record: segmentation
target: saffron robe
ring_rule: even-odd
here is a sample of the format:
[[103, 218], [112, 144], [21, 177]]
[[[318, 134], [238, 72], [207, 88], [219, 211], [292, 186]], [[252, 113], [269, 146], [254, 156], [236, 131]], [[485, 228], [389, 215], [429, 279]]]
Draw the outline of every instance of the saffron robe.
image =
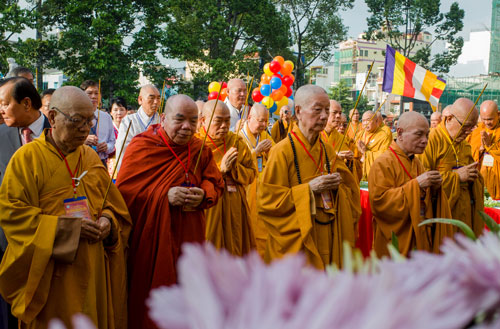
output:
[[286, 123], [287, 122], [282, 122], [281, 120], [277, 120], [273, 125], [271, 129], [271, 136], [275, 143], [279, 143], [282, 139], [286, 138], [288, 133], [289, 133], [291, 126]]
[[[6, 234], [8, 245], [0, 267], [0, 293], [12, 306], [12, 312], [21, 322], [21, 328], [46, 328], [51, 319], [57, 317], [70, 327], [72, 314], [83, 313], [88, 316], [98, 328], [127, 328], [126, 262], [125, 255], [131, 223], [125, 203], [115, 186], [111, 187], [101, 214], [111, 219], [113, 230], [110, 234], [111, 243], [90, 243], [85, 239], [80, 239], [81, 220], [75, 217], [58, 218], [65, 215], [63, 200], [74, 197], [71, 178], [64, 161], [56, 149], [46, 138], [47, 129], [40, 137], [20, 148], [12, 157], [7, 168], [0, 192], [0, 223]], [[95, 220], [100, 212], [105, 192], [110, 178], [97, 153], [88, 146], [82, 145], [65, 157], [72, 171], [77, 167], [76, 178], [86, 171], [77, 188], [77, 197], [87, 196], [90, 216]]]
[[[471, 145], [474, 161], [481, 162], [481, 168], [480, 172], [483, 177], [488, 192], [493, 199], [500, 200], [500, 127], [500, 123], [491, 131], [485, 127], [483, 123], [479, 123], [477, 128], [468, 136], [467, 141]], [[480, 132], [484, 130], [490, 135], [491, 145], [484, 151], [480, 153], [480, 148], [482, 144]], [[482, 164], [484, 157], [488, 153], [493, 159], [493, 166], [489, 166]]]
[[[255, 168], [257, 168], [257, 177], [252, 183], [247, 186], [246, 192], [250, 213], [250, 221], [255, 241], [256, 250], [263, 258], [268, 234], [267, 230], [263, 221], [258, 214], [257, 207], [257, 191], [262, 174], [267, 162], [268, 152], [264, 152], [258, 158], [255, 149], [258, 146], [257, 139], [249, 132], [247, 122], [240, 132], [240, 135], [247, 145], [251, 152]], [[269, 139], [274, 147], [275, 144], [271, 136], [265, 131], [264, 131], [259, 134], [259, 142]]]
[[347, 137], [348, 137], [352, 140], [353, 140], [362, 134], [363, 129], [361, 123], [359, 122], [352, 122], [348, 125], [347, 130]]
[[418, 226], [423, 220], [431, 218], [451, 218], [451, 213], [446, 196], [442, 188], [434, 191], [430, 188], [421, 189], [416, 178], [425, 171], [419, 159], [413, 156], [411, 160], [394, 141], [390, 146], [398, 156], [401, 163], [391, 150], [387, 150], [375, 160], [372, 166], [372, 173], [368, 176], [369, 196], [371, 208], [374, 218], [374, 248], [378, 257], [389, 255], [387, 246], [391, 241], [393, 232], [398, 239], [399, 252], [407, 257], [413, 249], [438, 252], [440, 241], [434, 242], [435, 236], [441, 236], [439, 232], [435, 234], [436, 230], [447, 230], [451, 226], [444, 224], [433, 224], [420, 227]]
[[[484, 222], [479, 218], [478, 210], [484, 211], [484, 183], [481, 175], [473, 182], [469, 183], [465, 182], [461, 183], [458, 174], [452, 169], [457, 166], [464, 166], [474, 162], [471, 151], [471, 147], [465, 140], [459, 143], [454, 146], [457, 152], [458, 160], [450, 144], [451, 139], [448, 141], [449, 136], [446, 130], [444, 122], [441, 122], [438, 127], [430, 131], [428, 144], [423, 154], [418, 156], [426, 170], [437, 170], [441, 173], [443, 180], [443, 188], [448, 198], [450, 208], [452, 212], [452, 218], [460, 220], [464, 222], [478, 235], [483, 231]], [[458, 232], [459, 228], [453, 227], [452, 233]]]
[[[353, 141], [347, 136], [345, 136], [341, 150], [339, 150], [340, 145], [344, 136], [334, 129], [328, 136], [327, 143], [331, 144], [334, 149], [336, 153], [340, 151], [352, 151], [354, 156], [353, 155], [353, 160], [344, 160], [344, 162], [349, 169], [353, 174], [354, 178], [358, 181], [358, 185], [362, 177], [362, 164], [360, 161], [360, 156], [356, 157], [355, 149], [358, 149], [354, 145]], [[322, 132], [321, 136], [323, 137], [326, 136], [326, 132]], [[326, 140], [323, 138], [324, 142]]]
[[[345, 240], [354, 248], [357, 221], [361, 213], [360, 204], [360, 194], [358, 184], [351, 173], [341, 160], [334, 161], [336, 156], [332, 146], [326, 143], [320, 144], [320, 138], [311, 146], [297, 126], [293, 130], [304, 144], [306, 148], [318, 164], [322, 157], [323, 165], [319, 167], [312, 161], [296, 138], [292, 136], [294, 142], [300, 174], [302, 182], [299, 184], [296, 167], [294, 163], [294, 153], [289, 138], [283, 140], [271, 149], [266, 167], [261, 180], [257, 198], [259, 214], [263, 219], [269, 232], [265, 255], [265, 260], [269, 262], [274, 259], [279, 258], [291, 253], [304, 252], [309, 263], [319, 269], [323, 269], [332, 262], [342, 267], [342, 244]], [[331, 166], [335, 161], [335, 166], [331, 168], [331, 173], [338, 172], [342, 177], [342, 182], [337, 190], [331, 193], [334, 206], [330, 209], [325, 209], [322, 200], [321, 194], [312, 192], [308, 183], [323, 172], [327, 173], [325, 149]]]
[[367, 149], [362, 159], [363, 165], [363, 179], [367, 180], [370, 170], [371, 166], [377, 157], [379, 156], [387, 150], [392, 141], [392, 140], [387, 133], [383, 131], [379, 126], [375, 131], [371, 133], [365, 130], [363, 130], [360, 140], [365, 143]]
[[[222, 193], [223, 183], [220, 173], [209, 150], [204, 148], [196, 174], [193, 172], [202, 142], [196, 138], [192, 138], [187, 145], [178, 145], [172, 142], [161, 126], [159, 124], [150, 126], [148, 130], [134, 137], [126, 150], [120, 171], [117, 178], [117, 186], [123, 196], [130, 211], [133, 223], [128, 261], [130, 281], [129, 300], [129, 328], [156, 328], [148, 316], [145, 301], [149, 295], [151, 289], [165, 285], [177, 284], [176, 264], [181, 254], [181, 245], [185, 242], [194, 242], [203, 243], [205, 234], [205, 220], [204, 209], [214, 206]], [[179, 186], [186, 182], [184, 169], [161, 137], [160, 132], [185, 166], [189, 162], [188, 175], [190, 183], [203, 189], [205, 193], [204, 201], [193, 211], [183, 211], [183, 207], [169, 205], [168, 192], [172, 187]]]
[[[238, 154], [237, 158], [234, 162], [231, 170], [223, 175], [225, 182], [225, 186], [222, 196], [217, 204], [206, 212], [206, 239], [212, 243], [216, 248], [224, 248], [234, 255], [241, 256], [246, 254], [255, 247], [255, 240], [252, 231], [250, 215], [250, 211], [247, 200], [246, 191], [247, 187], [255, 180], [257, 172], [250, 150], [242, 138], [230, 131], [225, 138], [225, 148], [223, 140], [214, 141], [215, 145], [209, 140], [208, 136], [205, 144], [213, 153], [214, 160], [219, 168], [226, 148], [227, 151], [233, 146], [237, 148]], [[204, 138], [205, 133], [203, 129], [200, 130], [200, 138]], [[235, 192], [231, 191], [235, 187]]]
[[393, 140], [393, 134], [390, 128], [386, 125], [382, 123], [380, 127], [387, 135], [391, 140], [392, 142]]

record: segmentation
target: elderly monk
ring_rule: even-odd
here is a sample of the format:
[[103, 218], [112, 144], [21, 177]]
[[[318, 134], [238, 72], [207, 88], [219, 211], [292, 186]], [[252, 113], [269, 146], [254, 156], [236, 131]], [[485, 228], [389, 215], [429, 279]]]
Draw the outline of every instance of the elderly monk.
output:
[[347, 135], [351, 140], [355, 140], [355, 137], [360, 136], [362, 132], [362, 126], [359, 121], [360, 117], [359, 111], [356, 109], [351, 109], [349, 113], [349, 117], [351, 121], [351, 122], [348, 127], [348, 130]]
[[[389, 255], [387, 247], [394, 233], [398, 239], [399, 251], [407, 257], [413, 249], [439, 252], [439, 240], [434, 244], [435, 229], [446, 229], [447, 225], [418, 227], [423, 220], [430, 218], [450, 218], [451, 214], [446, 196], [442, 189], [442, 179], [439, 171], [435, 170], [425, 172], [423, 165], [414, 155], [423, 153], [428, 141], [429, 127], [426, 117], [417, 112], [407, 112], [401, 115], [397, 129], [397, 138], [386, 151], [374, 161], [368, 179], [370, 195], [369, 195], [372, 212], [374, 216], [374, 248], [378, 257]], [[439, 232], [436, 236], [440, 236]]]
[[205, 103], [205, 102], [201, 100], [198, 100], [194, 103], [196, 103], [198, 110], [198, 122], [196, 130], [197, 132], [201, 127], [201, 119], [203, 112], [203, 107]]
[[391, 140], [392, 142], [393, 138], [393, 135], [391, 129], [385, 124], [383, 115], [379, 112], [377, 112], [376, 115], [376, 119], [378, 120], [379, 126], [388, 136]]
[[[477, 122], [478, 112], [471, 100], [464, 98], [460, 98], [455, 101], [447, 114], [437, 128], [431, 130], [428, 145], [421, 156], [421, 160], [426, 170], [439, 170], [443, 179], [443, 187], [447, 195], [452, 213], [452, 218], [463, 221], [478, 235], [482, 232], [484, 225], [477, 212], [484, 209], [484, 184], [483, 179], [478, 170], [478, 163], [473, 160], [470, 146], [465, 139], [472, 131]], [[472, 110], [471, 114], [466, 122], [467, 115]], [[457, 228], [452, 229], [457, 232]]]
[[55, 317], [61, 318], [66, 325], [70, 326], [72, 314], [85, 313], [98, 328], [126, 328], [126, 277], [125, 254], [131, 223], [125, 202], [116, 188], [112, 185], [102, 208], [107, 185], [110, 178], [98, 155], [89, 147], [83, 145], [91, 128], [95, 124], [93, 104], [85, 93], [76, 87], [62, 87], [54, 92], [50, 103], [49, 118], [52, 129], [46, 129], [39, 138], [19, 149], [9, 163], [0, 191], [0, 213], [9, 215], [0, 217], [0, 222], [6, 234], [8, 245], [0, 267], [0, 293], [12, 306], [12, 313], [20, 320], [20, 328], [47, 328], [48, 322]]
[[117, 178], [117, 185], [127, 204], [134, 224], [130, 242], [129, 261], [129, 278], [131, 283], [129, 295], [129, 328], [156, 328], [149, 319], [145, 302], [151, 289], [159, 286], [176, 284], [177, 280], [176, 264], [181, 252], [181, 245], [185, 242], [195, 242], [202, 243], [205, 239], [205, 220], [204, 209], [214, 206], [222, 193], [223, 183], [222, 178], [209, 149], [203, 149], [196, 173], [194, 169], [203, 142], [194, 137], [198, 116], [198, 112], [195, 102], [187, 95], [174, 95], [168, 99], [165, 105], [165, 117], [160, 125], [154, 125], [146, 131], [134, 137], [126, 151], [122, 167]]
[[[355, 142], [350, 138], [346, 135], [346, 140], [343, 142], [347, 144], [348, 149], [353, 152], [353, 158], [350, 160], [348, 159], [344, 161], [353, 174], [358, 183], [361, 181], [363, 173], [363, 165], [360, 160], [362, 156], [357, 147]], [[344, 113], [342, 113], [340, 119], [336, 124], [336, 129], [340, 135], [344, 135], [348, 126], [347, 117]], [[361, 132], [358, 132], [358, 136], [361, 135]]]
[[295, 98], [296, 103], [295, 107], [298, 123], [287, 139], [274, 146], [271, 150], [258, 193], [259, 214], [263, 219], [269, 232], [265, 256], [267, 262], [291, 253], [303, 252], [310, 264], [319, 269], [323, 269], [332, 262], [342, 267], [342, 244], [345, 240], [353, 247], [356, 235], [356, 223], [361, 213], [360, 204], [359, 188], [353, 176], [342, 161], [338, 160], [332, 146], [318, 138], [328, 119], [330, 104], [327, 93], [320, 86], [304, 85], [297, 90]]
[[431, 114], [430, 121], [430, 128], [435, 128], [438, 126], [442, 119], [442, 115], [441, 112], [434, 112]]
[[266, 107], [256, 102], [252, 107], [249, 113], [248, 119], [244, 126], [240, 131], [240, 135], [246, 143], [251, 152], [254, 164], [258, 171], [257, 178], [247, 187], [246, 191], [250, 214], [250, 221], [256, 245], [256, 248], [260, 255], [263, 257], [268, 233], [263, 221], [258, 215], [257, 208], [257, 196], [258, 182], [260, 181], [263, 170], [266, 165], [269, 151], [274, 144], [271, 136], [267, 133], [266, 128], [268, 123], [269, 113]]
[[392, 141], [392, 133], [390, 137], [385, 131], [381, 129], [379, 120], [374, 116], [374, 112], [370, 111], [366, 111], [363, 115], [362, 122], [364, 130], [363, 130], [358, 142], [357, 147], [362, 156], [361, 162], [363, 163], [363, 179], [367, 180], [371, 166], [377, 157], [387, 150]]
[[271, 135], [275, 143], [277, 143], [286, 138], [288, 133], [291, 131], [292, 121], [292, 115], [293, 101], [289, 100], [287, 105], [281, 107], [280, 112], [280, 116], [278, 120], [273, 124], [271, 131]]
[[342, 112], [340, 120], [336, 125], [336, 129], [339, 133], [343, 135], [344, 134], [347, 127], [348, 122], [347, 121], [347, 116], [343, 113]]
[[474, 160], [480, 163], [480, 171], [484, 179], [487, 190], [493, 199], [500, 200], [500, 145], [498, 145], [500, 141], [500, 131], [498, 107], [494, 101], [488, 100], [482, 103], [480, 107], [480, 115], [482, 123], [478, 124], [478, 127], [468, 136], [467, 140], [472, 148], [472, 153]]
[[[201, 138], [207, 138], [206, 144], [213, 153], [214, 159], [221, 172], [225, 182], [225, 188], [221, 198], [217, 204], [206, 212], [206, 239], [218, 248], [224, 248], [234, 255], [243, 256], [256, 246], [250, 222], [250, 210], [247, 202], [246, 189], [255, 179], [257, 172], [251, 152], [241, 137], [229, 131], [231, 117], [227, 106], [221, 102], [217, 102], [217, 106], [214, 110], [216, 100], [211, 100], [204, 104], [202, 123], [202, 128], [199, 132]], [[212, 124], [208, 125], [213, 112]]]
[[227, 96], [224, 102], [227, 106], [229, 110], [230, 114], [231, 123], [230, 130], [234, 132], [237, 130], [237, 124], [241, 119], [245, 120], [246, 118], [243, 117], [245, 111], [245, 107], [246, 97], [247, 91], [245, 82], [241, 79], [232, 79], [228, 81], [227, 88]]

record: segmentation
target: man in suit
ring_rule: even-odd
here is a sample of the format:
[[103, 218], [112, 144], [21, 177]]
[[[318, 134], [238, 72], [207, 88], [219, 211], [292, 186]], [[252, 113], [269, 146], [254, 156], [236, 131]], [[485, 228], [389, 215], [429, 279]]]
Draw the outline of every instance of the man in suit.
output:
[[[4, 120], [4, 124], [0, 124], [0, 185], [1, 185], [6, 168], [13, 154], [23, 145], [40, 136], [45, 128], [51, 128], [48, 120], [40, 111], [42, 104], [41, 99], [34, 85], [27, 79], [23, 77], [15, 77], [0, 81], [0, 115]], [[0, 328], [17, 328], [17, 320], [10, 318], [7, 326], [7, 315], [10, 313], [7, 308], [7, 304], [0, 298]], [[0, 226], [0, 260], [7, 246], [7, 242], [3, 231]]]

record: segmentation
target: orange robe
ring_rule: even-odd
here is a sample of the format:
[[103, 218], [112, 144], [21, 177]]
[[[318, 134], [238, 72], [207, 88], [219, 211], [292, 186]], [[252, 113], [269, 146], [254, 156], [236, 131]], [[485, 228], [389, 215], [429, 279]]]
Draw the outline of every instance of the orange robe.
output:
[[363, 157], [363, 179], [367, 180], [370, 170], [371, 166], [377, 157], [379, 156], [387, 150], [392, 141], [392, 140], [387, 133], [383, 131], [379, 126], [375, 131], [371, 133], [364, 130], [360, 136], [360, 140], [365, 143], [367, 149]]
[[352, 140], [354, 140], [355, 136], [357, 137], [361, 135], [363, 130], [362, 127], [361, 123], [357, 122], [352, 122], [348, 125], [347, 130], [347, 137], [348, 137]]
[[[117, 185], [127, 204], [134, 224], [130, 242], [131, 244], [128, 260], [130, 289], [129, 296], [129, 328], [157, 328], [148, 317], [145, 302], [152, 288], [177, 283], [176, 265], [181, 253], [181, 247], [184, 242], [194, 242], [203, 243], [205, 235], [205, 218], [204, 209], [214, 206], [222, 193], [223, 183], [222, 178], [209, 149], [203, 149], [198, 169], [193, 173], [202, 142], [196, 138], [192, 138], [188, 145], [178, 145], [171, 141], [160, 125], [151, 125], [148, 130], [134, 137], [127, 148], [117, 179]], [[171, 187], [180, 186], [186, 182], [184, 169], [164, 141], [166, 141], [186, 167], [189, 161], [189, 182], [205, 191], [205, 199], [194, 211], [184, 211], [183, 207], [169, 205], [168, 192]]]
[[[10, 214], [0, 219], [0, 223], [7, 237], [8, 245], [0, 266], [0, 293], [12, 306], [12, 313], [21, 321], [20, 328], [46, 328], [52, 318], [59, 317], [69, 328], [73, 314], [84, 312], [98, 328], [127, 328], [126, 260], [125, 255], [131, 223], [125, 202], [115, 186], [111, 185], [102, 214], [111, 219], [113, 229], [108, 241], [92, 243], [85, 239], [80, 239], [81, 221], [75, 217], [58, 217], [66, 215], [63, 201], [74, 197], [71, 178], [64, 161], [56, 149], [46, 138], [47, 129], [39, 138], [19, 149], [10, 160], [0, 190], [0, 214]], [[100, 212], [104, 196], [110, 177], [95, 151], [83, 145], [65, 157], [72, 171], [76, 169], [76, 178], [86, 172], [78, 185], [76, 195], [87, 198], [90, 217], [95, 220]]]
[[282, 139], [286, 138], [288, 133], [289, 133], [291, 125], [289, 125], [285, 122], [282, 123], [279, 119], [273, 125], [271, 129], [271, 136], [275, 143], [279, 143]]
[[[477, 128], [468, 136], [467, 140], [472, 148], [472, 155], [475, 162], [481, 162], [481, 168], [480, 172], [483, 177], [488, 192], [493, 199], [500, 200], [500, 123], [491, 131], [486, 128], [483, 123], [479, 123]], [[492, 143], [485, 151], [480, 152], [480, 148], [482, 144], [480, 131], [485, 130], [490, 136]], [[493, 164], [491, 167], [488, 161], [483, 161], [487, 157], [486, 153], [490, 155], [493, 159]]]
[[[391, 145], [392, 150], [387, 150], [375, 160], [372, 166], [372, 172], [368, 177], [370, 205], [374, 218], [374, 249], [379, 257], [389, 254], [387, 246], [391, 241], [393, 232], [398, 239], [399, 251], [407, 257], [413, 249], [438, 252], [440, 242], [434, 243], [434, 236], [440, 236], [441, 233], [433, 234], [437, 230], [446, 230], [450, 226], [442, 224], [434, 224], [421, 227], [417, 226], [424, 220], [430, 218], [451, 218], [451, 213], [445, 193], [441, 188], [435, 192], [429, 188], [422, 190], [415, 178], [426, 171], [417, 157], [409, 158], [394, 141]], [[393, 151], [398, 155], [399, 159], [394, 155]]]
[[328, 139], [325, 140], [326, 132], [322, 132], [321, 136], [325, 142], [331, 144], [335, 152], [351, 150], [354, 155], [353, 160], [346, 160], [344, 161], [346, 165], [353, 174], [359, 185], [359, 183], [362, 177], [362, 164], [360, 161], [360, 157], [356, 157], [356, 153], [357, 147], [355, 147], [353, 142], [347, 135], [345, 138], [341, 150], [339, 150], [340, 145], [344, 136], [334, 129], [328, 136]]
[[305, 253], [308, 262], [317, 268], [323, 269], [332, 262], [342, 267], [342, 244], [345, 240], [353, 247], [356, 237], [356, 224], [361, 212], [359, 188], [353, 176], [342, 161], [335, 161], [335, 165], [330, 171], [340, 173], [343, 180], [337, 191], [331, 191], [331, 197], [334, 202], [333, 208], [328, 209], [323, 205], [321, 194], [314, 194], [307, 183], [327, 170], [325, 151], [331, 166], [336, 156], [331, 144], [321, 143], [320, 138], [311, 146], [296, 125], [293, 129], [320, 168], [310, 158], [297, 139], [292, 136], [294, 143], [301, 180], [300, 184], [294, 159], [294, 153], [289, 138], [283, 140], [271, 149], [258, 192], [258, 202], [259, 214], [263, 219], [269, 232], [265, 256], [266, 262], [282, 257], [287, 254], [301, 252]]
[[[251, 151], [252, 156], [255, 168], [257, 168], [258, 172], [256, 179], [252, 183], [248, 185], [246, 191], [250, 214], [250, 221], [253, 233], [255, 239], [256, 249], [263, 258], [264, 254], [267, 238], [268, 232], [262, 219], [258, 214], [257, 207], [257, 195], [258, 183], [261, 179], [263, 170], [267, 164], [268, 152], [261, 154], [258, 158], [255, 149], [259, 143], [254, 136], [248, 129], [248, 126], [245, 122], [245, 125], [240, 132], [240, 135]], [[265, 130], [259, 134], [259, 142], [265, 140], [265, 139], [270, 140], [273, 146], [275, 145], [270, 135]]]
[[[478, 211], [484, 209], [484, 183], [481, 175], [473, 183], [461, 183], [458, 174], [453, 170], [457, 165], [462, 166], [470, 164], [474, 162], [471, 151], [471, 147], [465, 140], [454, 146], [457, 153], [458, 159], [451, 147], [451, 140], [445, 127], [445, 123], [441, 122], [437, 128], [430, 131], [428, 144], [423, 154], [419, 156], [423, 165], [426, 170], [439, 170], [443, 179], [443, 188], [446, 193], [452, 213], [452, 218], [460, 220], [464, 222], [478, 235], [483, 231], [484, 223], [479, 216]], [[459, 232], [458, 228], [453, 227], [453, 232]]]
[[389, 139], [393, 140], [393, 134], [390, 128], [386, 125], [382, 123], [380, 127], [387, 135]]
[[[246, 188], [255, 180], [257, 172], [250, 150], [242, 139], [233, 132], [228, 132], [225, 140], [215, 141], [210, 140], [207, 135], [206, 145], [212, 150], [214, 159], [220, 169], [221, 161], [226, 150], [234, 146], [238, 151], [238, 155], [231, 169], [228, 173], [222, 174], [226, 184], [222, 196], [218, 203], [212, 208], [206, 211], [206, 239], [212, 243], [216, 248], [224, 248], [234, 255], [240, 256], [244, 255], [256, 246], [250, 222], [250, 212], [246, 195]], [[204, 129], [200, 129], [200, 138], [203, 138], [205, 134]]]

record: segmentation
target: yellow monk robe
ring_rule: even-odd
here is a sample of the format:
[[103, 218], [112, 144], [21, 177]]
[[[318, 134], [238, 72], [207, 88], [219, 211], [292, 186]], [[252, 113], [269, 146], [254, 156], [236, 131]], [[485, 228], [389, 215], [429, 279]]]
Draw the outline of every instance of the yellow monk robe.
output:
[[[116, 187], [112, 185], [102, 214], [110, 218], [114, 229], [110, 237], [111, 241], [91, 243], [84, 239], [80, 240], [80, 221], [74, 217], [58, 218], [66, 212], [62, 201], [74, 197], [70, 175], [62, 158], [57, 151], [46, 139], [47, 129], [41, 137], [19, 149], [10, 160], [0, 191], [0, 214], [10, 214], [1, 218], [0, 223], [6, 234], [8, 245], [0, 267], [0, 293], [12, 306], [12, 313], [23, 322], [20, 328], [47, 328], [48, 321], [55, 317], [61, 318], [69, 329], [71, 316], [78, 312], [89, 316], [97, 328], [127, 328], [126, 264], [125, 254], [131, 223], [126, 204]], [[66, 157], [71, 170], [78, 168], [76, 177], [87, 171], [77, 188], [77, 197], [87, 196], [91, 218], [96, 219], [100, 209], [109, 178], [107, 171], [94, 150], [87, 146], [80, 146]]]
[[387, 245], [391, 243], [392, 233], [398, 237], [399, 251], [407, 257], [413, 249], [438, 252], [440, 241], [434, 242], [435, 236], [442, 236], [439, 232], [435, 234], [436, 230], [451, 230], [451, 226], [444, 224], [433, 224], [420, 227], [418, 226], [423, 220], [431, 218], [451, 218], [451, 213], [445, 193], [441, 188], [435, 192], [429, 188], [422, 190], [417, 182], [416, 177], [422, 174], [425, 170], [419, 159], [413, 156], [411, 160], [394, 141], [391, 145], [392, 150], [387, 150], [375, 160], [372, 166], [372, 173], [368, 178], [369, 193], [371, 209], [374, 217], [374, 248], [378, 257], [389, 255]]
[[348, 137], [352, 140], [354, 140], [354, 138], [361, 135], [363, 129], [361, 123], [357, 122], [350, 122], [352, 123], [348, 124], [347, 131], [347, 137]]
[[[342, 244], [344, 240], [354, 247], [357, 221], [361, 213], [359, 187], [353, 176], [342, 161], [335, 161], [336, 156], [331, 145], [320, 142], [320, 138], [311, 146], [301, 132], [296, 125], [293, 130], [303, 143], [306, 148], [322, 169], [318, 168], [295, 137], [293, 137], [301, 180], [300, 184], [294, 160], [294, 153], [289, 138], [282, 141], [273, 147], [270, 152], [268, 161], [261, 180], [257, 198], [259, 213], [268, 228], [269, 236], [266, 246], [265, 261], [270, 261], [291, 253], [304, 252], [309, 263], [319, 269], [323, 269], [332, 263], [342, 266]], [[325, 209], [322, 200], [321, 194], [313, 194], [308, 183], [323, 172], [327, 173], [325, 150], [330, 164], [335, 163], [331, 171], [340, 173], [343, 180], [337, 191], [332, 191], [332, 199], [335, 204], [331, 209]]]
[[[323, 140], [328, 143], [333, 147], [335, 152], [344, 151], [352, 151], [355, 156], [356, 154], [354, 151], [354, 144], [352, 140], [347, 136], [345, 138], [342, 145], [343, 135], [339, 133], [336, 129], [333, 129], [331, 133], [328, 135], [323, 131], [321, 135]], [[362, 164], [359, 159], [354, 156], [353, 160], [345, 160], [344, 162], [349, 169], [353, 174], [359, 185], [359, 183], [362, 177]], [[342, 144], [341, 150], [339, 150], [340, 144]], [[328, 139], [324, 140], [327, 135]]]
[[286, 138], [289, 132], [292, 125], [288, 125], [286, 121], [281, 122], [280, 120], [277, 120], [273, 125], [271, 129], [271, 136], [274, 142], [277, 143], [281, 141], [282, 139]]
[[258, 171], [258, 174], [255, 180], [247, 187], [246, 191], [250, 214], [250, 221], [256, 245], [256, 249], [262, 257], [264, 256], [265, 246], [267, 239], [268, 233], [264, 223], [258, 214], [257, 207], [257, 195], [258, 183], [261, 178], [263, 170], [267, 164], [268, 153], [263, 153], [258, 158], [255, 149], [260, 141], [266, 140], [270, 140], [274, 147], [275, 144], [270, 136], [265, 130], [261, 132], [258, 141], [248, 129], [247, 122], [240, 132], [240, 135], [247, 145], [251, 152], [255, 167]]
[[388, 126], [382, 123], [380, 127], [387, 135], [391, 140], [392, 141], [394, 140], [392, 131], [391, 130]]
[[[247, 186], [255, 180], [257, 171], [250, 151], [245, 142], [233, 132], [229, 131], [224, 141], [213, 141], [207, 136], [206, 145], [212, 150], [215, 161], [220, 170], [221, 162], [226, 150], [229, 150], [233, 146], [237, 148], [238, 154], [231, 171], [223, 175], [225, 182], [225, 188], [222, 196], [214, 207], [206, 210], [206, 239], [212, 243], [218, 248], [224, 248], [234, 255], [240, 256], [244, 255], [255, 247], [255, 240], [252, 232], [250, 220], [250, 210], [247, 202], [246, 191]], [[203, 128], [200, 131], [200, 139], [204, 138], [205, 132]]]
[[[474, 162], [471, 151], [471, 147], [465, 140], [460, 143], [455, 145], [456, 155], [451, 146], [451, 140], [443, 122], [441, 122], [438, 127], [430, 131], [428, 144], [423, 154], [418, 156], [426, 170], [439, 170], [443, 179], [443, 188], [447, 195], [453, 219], [463, 220], [478, 236], [483, 231], [484, 223], [480, 218], [477, 211], [484, 209], [484, 184], [482, 175], [472, 183], [461, 183], [458, 174], [452, 170], [455, 168], [470, 164]], [[454, 227], [452, 232], [457, 232], [460, 230]]]
[[[481, 161], [481, 168], [480, 172], [483, 177], [487, 189], [492, 198], [497, 200], [500, 199], [500, 128], [500, 124], [497, 124], [497, 127], [492, 130], [486, 128], [483, 123], [478, 123], [477, 128], [468, 136], [467, 141], [471, 145], [474, 161]], [[480, 131], [485, 130], [490, 136], [492, 143], [487, 149], [480, 154], [481, 140], [481, 136]]]
[[368, 132], [364, 129], [359, 139], [366, 144], [367, 149], [364, 155], [361, 160], [363, 164], [363, 179], [367, 180], [370, 170], [371, 166], [377, 157], [379, 156], [387, 150], [392, 141], [392, 139], [379, 127], [372, 133]]

